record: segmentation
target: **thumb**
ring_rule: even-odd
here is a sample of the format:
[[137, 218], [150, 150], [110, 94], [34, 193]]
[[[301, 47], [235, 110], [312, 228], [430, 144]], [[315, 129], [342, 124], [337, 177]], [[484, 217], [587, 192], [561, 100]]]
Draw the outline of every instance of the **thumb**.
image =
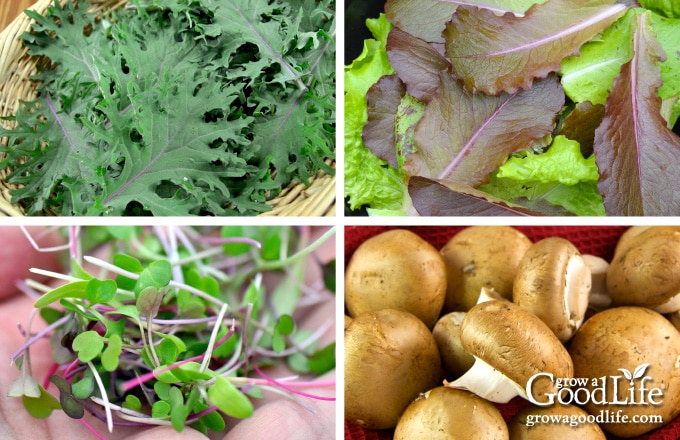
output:
[[[251, 417], [240, 422], [225, 436], [223, 440], [269, 440], [273, 438], [283, 438], [289, 440], [321, 440], [335, 437], [335, 411], [336, 405], [334, 401], [317, 400], [305, 398], [305, 402], [313, 411], [287, 398], [281, 398], [259, 407]], [[329, 389], [318, 388], [320, 389], [306, 391], [320, 395], [329, 395]], [[326, 380], [334, 379], [334, 371], [319, 379]], [[330, 390], [331, 394], [335, 390]]]
[[[0, 301], [18, 292], [15, 286], [16, 281], [29, 277], [29, 268], [37, 267], [49, 270], [56, 270], [60, 267], [59, 260], [59, 252], [40, 252], [34, 249], [29, 240], [19, 227], [2, 226], [0, 230]], [[50, 232], [42, 227], [27, 227], [27, 232], [37, 239], [41, 247], [51, 247], [64, 244], [64, 240], [55, 232]]]
[[193, 429], [186, 427], [180, 432], [178, 432], [173, 428], [169, 426], [163, 426], [150, 429], [134, 435], [126, 437], [126, 440], [208, 440], [208, 437]]

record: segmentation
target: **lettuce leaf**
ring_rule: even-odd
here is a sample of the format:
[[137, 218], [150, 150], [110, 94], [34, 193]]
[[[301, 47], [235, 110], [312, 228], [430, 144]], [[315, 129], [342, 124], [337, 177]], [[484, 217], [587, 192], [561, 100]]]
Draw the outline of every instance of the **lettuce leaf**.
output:
[[534, 78], [545, 78], [549, 73], [560, 69], [560, 63], [563, 58], [576, 54], [582, 45], [616, 21], [628, 9], [622, 4], [611, 4], [614, 0], [598, 0], [585, 3], [580, 0], [552, 0], [542, 5], [536, 5], [529, 9], [524, 17], [517, 17], [511, 14], [499, 16], [487, 10], [465, 7], [459, 7], [451, 21], [447, 23], [444, 35], [446, 42], [446, 53], [453, 66], [454, 73], [463, 80], [466, 88], [471, 91], [481, 91], [493, 96], [503, 91], [513, 93], [520, 88], [529, 89]]
[[560, 74], [565, 93], [576, 103], [580, 103], [588, 101], [594, 104], [604, 104], [611, 88], [612, 84], [622, 65], [630, 60], [633, 52], [631, 41], [632, 35], [630, 25], [632, 18], [635, 14], [635, 10], [631, 9], [622, 17], [600, 35], [582, 46], [578, 56], [571, 56], [562, 60]]
[[[666, 119], [672, 128], [680, 116], [680, 102], [676, 100], [680, 97], [680, 62], [680, 18], [666, 18], [653, 13], [650, 16], [652, 29], [656, 35], [656, 38], [666, 54], [666, 59], [660, 62], [661, 76], [662, 83], [657, 92], [658, 96], [663, 100], [675, 100], [672, 110]], [[680, 3], [676, 2], [676, 8], [680, 10]]]
[[586, 159], [582, 156], [578, 142], [570, 140], [563, 136], [556, 136], [551, 146], [545, 153], [539, 154], [528, 151], [513, 156], [491, 176], [490, 183], [479, 187], [479, 189], [502, 199], [512, 201], [537, 210], [539, 200], [545, 200], [552, 205], [561, 206], [573, 214], [590, 216], [606, 214], [597, 187], [598, 171], [594, 156]]
[[643, 8], [651, 10], [659, 14], [669, 18], [680, 18], [680, 3], [676, 0], [639, 0], [639, 3]]
[[661, 100], [656, 93], [662, 82], [658, 62], [666, 56], [651, 28], [650, 12], [644, 12], [633, 22], [635, 26], [634, 41], [635, 54], [630, 62], [625, 64], [616, 79], [606, 105], [603, 121], [595, 134], [594, 149], [600, 174], [598, 185], [608, 215], [680, 215], [680, 181], [673, 175], [680, 166], [680, 138], [669, 129], [660, 112]]
[[532, 5], [544, 3], [548, 0], [387, 0], [385, 7], [386, 14], [391, 23], [405, 31], [427, 42], [443, 43], [444, 39], [441, 34], [445, 26], [459, 6], [475, 6], [489, 11], [499, 16], [509, 12], [521, 18]]
[[401, 210], [405, 189], [402, 177], [395, 167], [391, 167], [368, 150], [362, 141], [362, 132], [367, 119], [367, 109], [366, 96], [370, 87], [384, 75], [394, 74], [386, 53], [386, 39], [392, 27], [383, 13], [378, 19], [369, 19], [365, 22], [376, 39], [364, 41], [364, 49], [360, 56], [345, 68], [345, 127], [344, 131], [345, 161], [345, 193], [350, 209], [357, 209], [362, 206], [367, 205], [375, 209]]

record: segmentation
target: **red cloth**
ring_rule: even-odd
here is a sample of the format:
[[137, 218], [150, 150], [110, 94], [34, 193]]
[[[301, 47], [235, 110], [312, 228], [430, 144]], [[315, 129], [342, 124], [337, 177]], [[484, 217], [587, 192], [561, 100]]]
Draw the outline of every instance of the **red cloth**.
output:
[[[610, 262], [619, 237], [628, 228], [624, 226], [516, 226], [516, 228], [525, 234], [534, 242], [550, 236], [559, 236], [569, 240], [584, 254], [598, 255]], [[373, 236], [391, 229], [408, 229], [416, 233], [438, 249], [442, 248], [454, 234], [464, 228], [464, 226], [419, 226], [415, 227], [393, 226], [345, 226], [345, 258], [347, 263], [358, 246], [365, 240]], [[377, 431], [369, 431], [345, 421], [345, 440], [391, 440], [393, 436], [393, 430]], [[680, 416], [660, 429], [638, 438], [648, 440], [680, 440]], [[497, 405], [506, 422], [520, 409], [528, 403], [519, 397], [507, 403]], [[617, 439], [613, 436], [607, 435], [607, 439]]]

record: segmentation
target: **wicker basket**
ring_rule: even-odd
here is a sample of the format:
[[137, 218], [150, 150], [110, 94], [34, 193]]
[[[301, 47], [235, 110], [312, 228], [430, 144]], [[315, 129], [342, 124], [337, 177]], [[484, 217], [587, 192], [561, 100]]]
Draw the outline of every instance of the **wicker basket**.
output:
[[[28, 56], [20, 38], [21, 34], [29, 30], [33, 21], [27, 16], [22, 14], [0, 33], [0, 117], [12, 115], [19, 109], [20, 100], [29, 101], [35, 99], [34, 85], [29, 79], [35, 72], [37, 60]], [[278, 195], [267, 203], [272, 207], [271, 211], [261, 214], [267, 216], [335, 216], [336, 178], [320, 171], [316, 176], [312, 177], [309, 186], [294, 181]], [[10, 191], [13, 187], [5, 181], [9, 170], [0, 170], [0, 216], [25, 216], [24, 208], [12, 204]], [[92, 11], [99, 12], [124, 6], [126, 0], [90, 0]], [[48, 7], [53, 4], [53, 0], [39, 0], [30, 8], [44, 15]], [[328, 160], [327, 164], [335, 169], [335, 160]], [[45, 212], [44, 215], [55, 215], [50, 212]]]

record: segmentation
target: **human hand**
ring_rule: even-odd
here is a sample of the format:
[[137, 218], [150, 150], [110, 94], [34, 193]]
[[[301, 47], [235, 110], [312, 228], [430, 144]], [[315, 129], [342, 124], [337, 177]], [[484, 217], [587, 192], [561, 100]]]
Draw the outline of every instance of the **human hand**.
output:
[[[291, 438], [309, 439], [334, 437], [335, 427], [335, 403], [301, 397], [306, 407], [278, 395], [266, 395], [264, 401], [256, 403], [258, 408], [251, 417], [242, 421], [227, 420], [231, 430], [227, 433], [211, 433], [211, 438], [237, 439]], [[58, 271], [59, 263], [55, 253], [40, 253], [35, 251], [18, 228], [0, 227], [0, 242], [5, 244], [0, 252], [6, 253], [0, 264], [0, 353], [8, 359], [11, 353], [25, 341], [17, 327], [17, 322], [21, 322], [24, 327], [34, 308], [34, 299], [20, 293], [14, 284], [14, 280], [35, 276], [28, 273], [28, 267], [38, 267]], [[68, 417], [63, 411], [56, 411], [46, 419], [35, 419], [26, 412], [20, 398], [7, 398], [6, 393], [10, 382], [18, 376], [18, 370], [8, 363], [0, 363], [0, 439], [48, 438], [96, 438], [84, 425]], [[190, 439], [206, 439], [203, 435], [189, 428], [178, 433], [171, 427], [145, 428], [135, 428], [116, 426], [112, 434], [106, 433], [106, 424], [87, 414], [83, 420], [93, 427], [107, 439], [121, 439], [170, 440], [175, 438]], [[41, 340], [31, 346], [31, 361], [34, 377], [41, 382], [52, 363], [51, 348], [48, 340]], [[329, 300], [308, 313], [301, 322], [301, 327], [318, 328], [319, 321], [335, 320], [335, 301]], [[335, 395], [335, 388], [324, 387], [303, 389], [307, 393], [325, 396]], [[62, 242], [59, 236], [53, 234], [42, 238], [41, 246], [52, 246]], [[35, 333], [45, 326], [37, 316], [33, 321], [31, 332]], [[323, 337], [322, 345], [335, 339], [333, 326]], [[320, 258], [334, 258], [334, 246], [326, 246], [330, 251]], [[268, 375], [275, 377], [290, 374], [280, 371], [267, 371]], [[334, 379], [334, 371], [317, 380], [321, 382]], [[48, 389], [53, 395], [57, 394], [52, 384]], [[34, 237], [38, 230], [31, 230]], [[310, 412], [307, 408], [315, 409], [315, 413]]]

